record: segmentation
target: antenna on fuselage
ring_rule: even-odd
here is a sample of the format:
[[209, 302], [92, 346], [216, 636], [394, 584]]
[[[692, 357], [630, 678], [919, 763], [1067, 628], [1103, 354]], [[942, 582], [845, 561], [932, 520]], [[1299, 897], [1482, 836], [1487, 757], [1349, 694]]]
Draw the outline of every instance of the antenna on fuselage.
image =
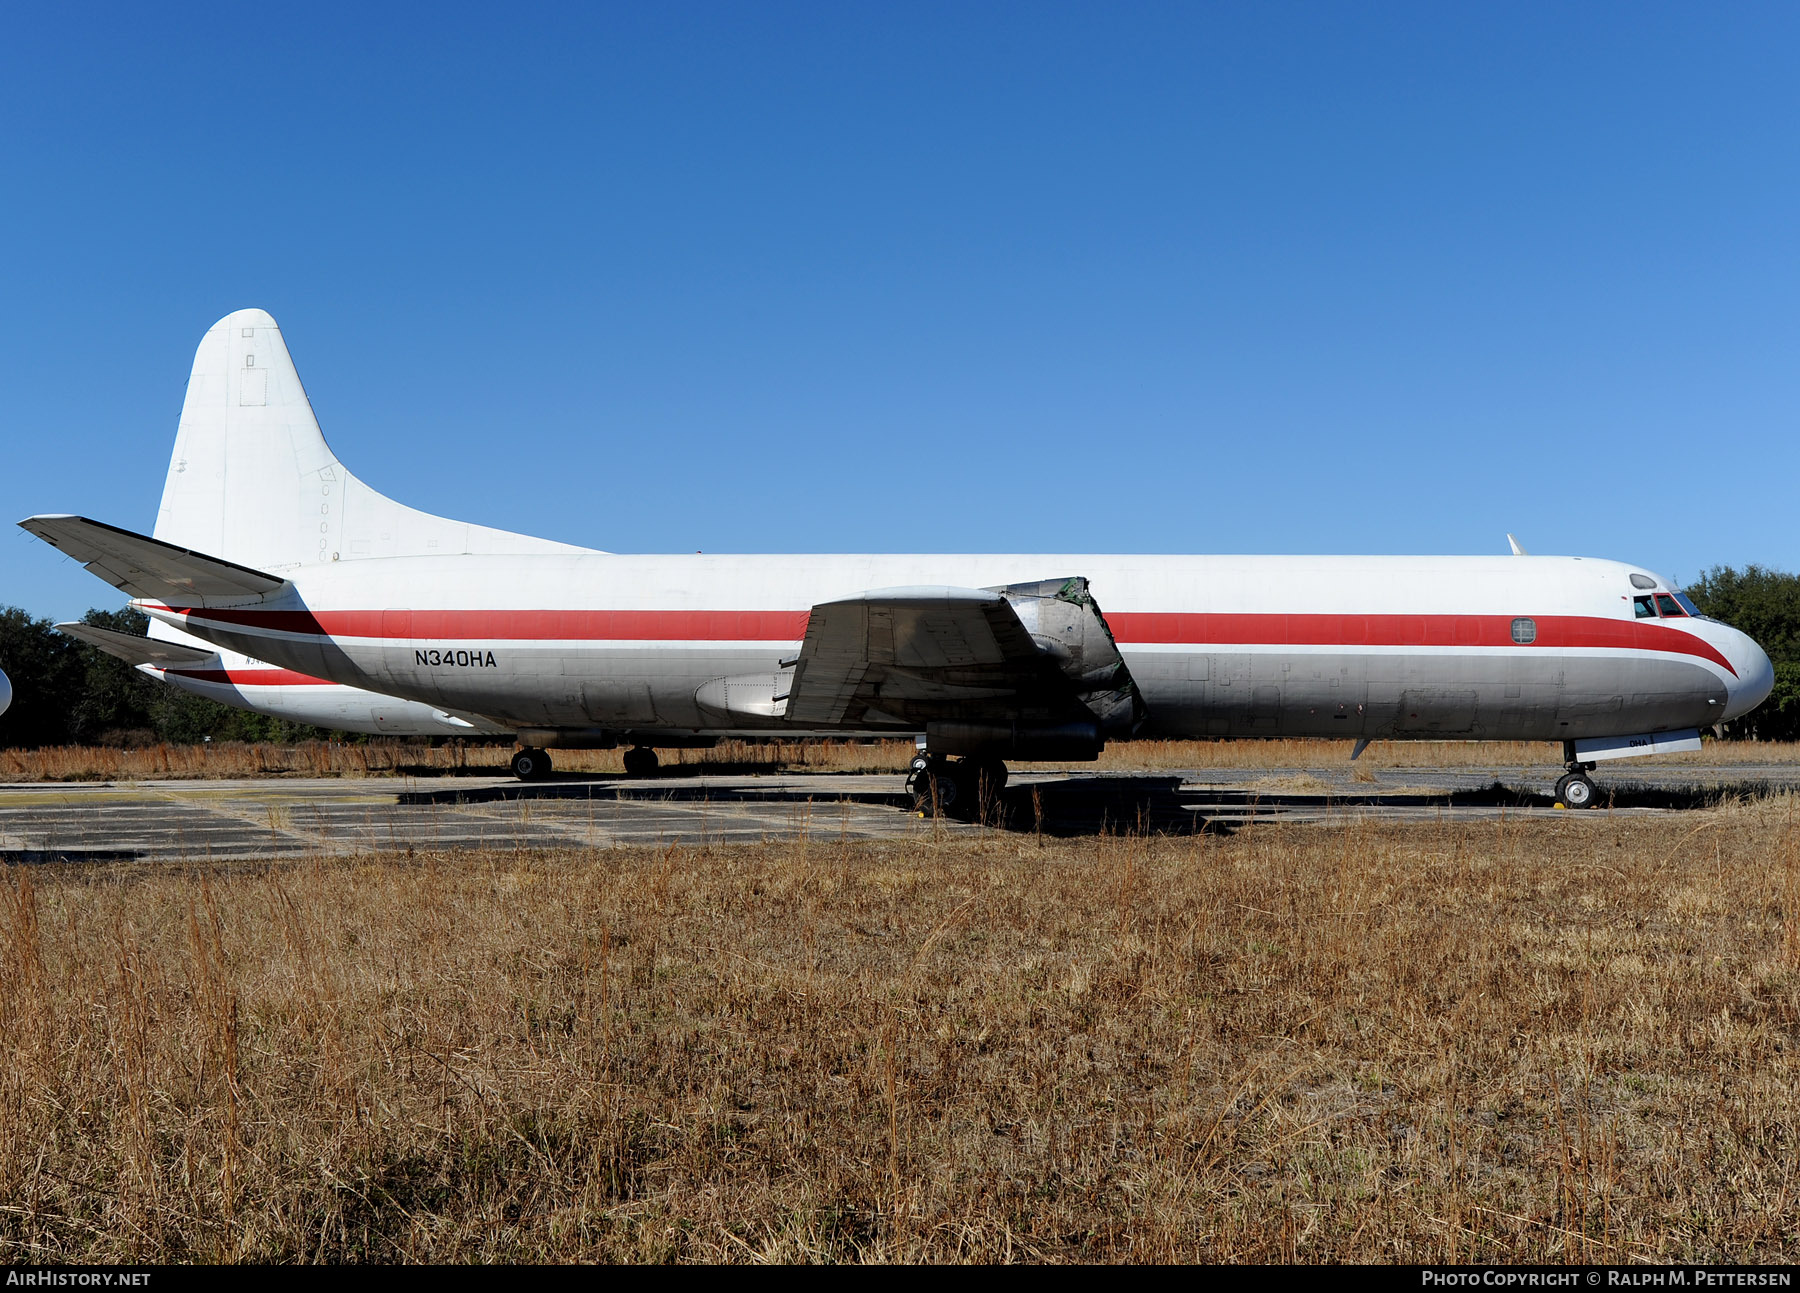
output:
[[1527, 551], [1510, 532], [1506, 536], [1508, 542], [1513, 556], [1526, 556], [1530, 554]]

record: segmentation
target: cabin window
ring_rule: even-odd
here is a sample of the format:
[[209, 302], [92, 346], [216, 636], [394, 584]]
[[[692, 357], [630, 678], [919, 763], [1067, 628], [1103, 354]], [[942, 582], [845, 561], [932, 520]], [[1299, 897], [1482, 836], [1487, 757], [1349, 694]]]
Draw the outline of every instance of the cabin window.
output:
[[1666, 594], [1657, 594], [1656, 599], [1658, 610], [1663, 617], [1673, 618], [1686, 616], [1687, 612], [1680, 607], [1673, 596]]
[[1635, 617], [1639, 619], [1657, 617], [1653, 598], [1647, 595], [1635, 597], [1633, 603]]
[[1527, 617], [1520, 617], [1512, 620], [1511, 627], [1511, 637], [1514, 642], [1522, 645], [1534, 643], [1537, 633], [1535, 621]]

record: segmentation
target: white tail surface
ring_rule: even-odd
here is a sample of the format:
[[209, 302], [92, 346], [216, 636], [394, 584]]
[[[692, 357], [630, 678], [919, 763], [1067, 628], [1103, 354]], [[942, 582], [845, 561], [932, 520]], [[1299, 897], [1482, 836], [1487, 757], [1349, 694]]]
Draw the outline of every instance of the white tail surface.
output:
[[208, 330], [197, 351], [153, 536], [166, 542], [261, 569], [284, 570], [299, 566], [379, 557], [472, 554], [511, 555], [590, 552], [588, 549], [434, 516], [393, 501], [351, 476], [327, 446], [276, 322], [267, 312], [252, 309], [233, 312]]

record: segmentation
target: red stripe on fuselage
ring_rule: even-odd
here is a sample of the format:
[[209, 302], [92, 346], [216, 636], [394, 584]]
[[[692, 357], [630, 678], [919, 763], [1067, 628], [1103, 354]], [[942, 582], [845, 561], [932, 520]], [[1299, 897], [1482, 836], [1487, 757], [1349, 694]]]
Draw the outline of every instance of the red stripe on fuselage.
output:
[[1125, 613], [1106, 616], [1120, 644], [1294, 645], [1347, 647], [1518, 647], [1522, 649], [1629, 649], [1691, 655], [1715, 662], [1736, 676], [1731, 664], [1714, 646], [1696, 635], [1656, 622], [1581, 616], [1532, 616], [1536, 638], [1527, 646], [1513, 642], [1513, 616], [1440, 615]]
[[[1626, 649], [1688, 655], [1712, 661], [1736, 676], [1727, 658], [1698, 635], [1658, 622], [1578, 616], [1535, 616], [1536, 639], [1526, 647], [1512, 641], [1513, 615], [1445, 615], [1119, 612], [1106, 617], [1120, 645], [1146, 645], [1392, 647], [1495, 647], [1527, 650]], [[727, 641], [794, 642], [805, 637], [807, 611], [512, 610], [296, 611], [245, 609], [169, 608], [200, 621], [316, 636], [414, 641]]]
[[239, 686], [277, 686], [336, 685], [327, 680], [285, 669], [267, 668], [240, 670], [210, 669], [195, 670], [181, 669], [164, 670], [167, 675], [201, 682]]

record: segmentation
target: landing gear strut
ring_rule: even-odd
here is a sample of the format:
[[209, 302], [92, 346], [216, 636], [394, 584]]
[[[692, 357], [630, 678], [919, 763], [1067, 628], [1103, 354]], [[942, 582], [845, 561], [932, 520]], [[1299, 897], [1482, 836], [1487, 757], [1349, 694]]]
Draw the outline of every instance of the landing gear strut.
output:
[[656, 775], [659, 767], [659, 757], [653, 748], [639, 746], [627, 750], [623, 756], [623, 765], [626, 775], [633, 777], [650, 777]]
[[1582, 809], [1594, 807], [1598, 801], [1598, 789], [1593, 781], [1587, 774], [1596, 766], [1590, 762], [1583, 763], [1576, 758], [1574, 741], [1564, 741], [1564, 750], [1567, 772], [1557, 781], [1554, 794], [1557, 802], [1569, 809]]
[[920, 753], [910, 764], [907, 789], [916, 811], [925, 816], [948, 816], [971, 819], [998, 800], [1007, 783], [1008, 775], [1004, 762], [996, 758], [976, 757], [959, 759], [953, 763], [942, 756]]
[[528, 747], [518, 750], [511, 760], [511, 768], [515, 776], [522, 781], [531, 781], [540, 780], [550, 775], [552, 771], [552, 760], [545, 750]]

